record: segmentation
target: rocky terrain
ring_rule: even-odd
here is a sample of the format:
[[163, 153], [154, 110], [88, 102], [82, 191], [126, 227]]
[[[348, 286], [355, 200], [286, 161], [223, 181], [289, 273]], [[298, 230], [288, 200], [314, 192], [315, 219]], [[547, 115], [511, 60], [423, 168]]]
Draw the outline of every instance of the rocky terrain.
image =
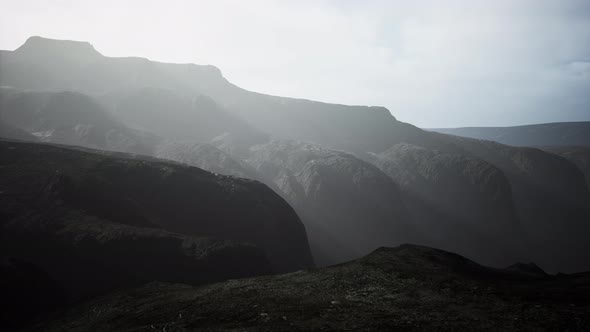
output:
[[105, 150], [127, 152], [148, 155], [153, 154], [153, 148], [160, 139], [155, 135], [132, 129], [122, 123], [110, 113], [97, 101], [89, 96], [75, 92], [16, 92], [12, 90], [2, 89], [0, 93], [1, 117], [5, 124], [29, 133], [39, 141], [62, 144], [83, 146]]
[[31, 37], [15, 51], [0, 51], [0, 279], [1, 303], [0, 329], [63, 330], [454, 330], [590, 330], [590, 276], [580, 272], [590, 270], [590, 179], [587, 123], [551, 124], [522, 127], [459, 130], [450, 134], [423, 130], [398, 120], [384, 107], [349, 106], [259, 94], [233, 85], [213, 66], [161, 63], [138, 57], [115, 58], [102, 55], [89, 43]]
[[[82, 149], [70, 149], [53, 145], [1, 140], [0, 146], [0, 258], [3, 262], [1, 286], [3, 293], [15, 295], [4, 299], [11, 308], [1, 324], [18, 325], [20, 320], [29, 321], [40, 308], [24, 306], [19, 289], [39, 287], [39, 293], [27, 289], [28, 301], [41, 300], [39, 306], [71, 303], [115, 289], [157, 280], [190, 284], [197, 284], [234, 278], [298, 270], [313, 265], [304, 226], [289, 205], [265, 185], [254, 181], [213, 174], [200, 169], [147, 157], [139, 158], [124, 154]], [[42, 298], [47, 294], [55, 294], [55, 300]]]
[[[166, 64], [139, 58], [115, 58], [104, 56], [87, 43], [30, 37], [17, 51], [0, 51], [0, 84], [10, 91], [10, 97], [3, 98], [2, 117], [7, 125], [38, 136], [40, 140], [167, 158], [222, 174], [234, 175], [262, 181], [290, 203], [308, 229], [313, 255], [321, 265], [353, 259], [380, 246], [414, 242], [452, 250], [486, 264], [500, 266], [516, 260], [534, 261], [549, 272], [589, 270], [590, 194], [580, 163], [540, 149], [509, 146], [492, 142], [425, 131], [397, 120], [383, 107], [348, 106], [266, 95], [244, 90], [228, 82], [216, 67], [188, 64]], [[29, 105], [37, 105], [38, 93], [58, 104], [45, 103], [29, 112]], [[37, 121], [41, 114], [57, 121]], [[14, 95], [31, 101], [17, 102]], [[66, 114], [62, 118], [48, 114]]]
[[[304, 226], [288, 204], [263, 184], [254, 181], [213, 174], [200, 169], [149, 158], [133, 158], [123, 154], [113, 154], [96, 151], [88, 152], [32, 143], [2, 142], [3, 215], [8, 216], [4, 221], [19, 220], [24, 213], [31, 214], [30, 207], [41, 204], [64, 206], [68, 214], [71, 210], [82, 210], [89, 214], [112, 222], [133, 226], [159, 228], [182, 234], [211, 237], [251, 243], [262, 247], [277, 270], [293, 270], [309, 266], [311, 262]], [[39, 216], [45, 219], [46, 209]]]
[[584, 274], [550, 276], [533, 264], [517, 264], [505, 269], [494, 269], [482, 266], [459, 255], [426, 247], [411, 245], [403, 245], [395, 248], [380, 248], [367, 256], [342, 265], [281, 275], [237, 280], [197, 287], [176, 284], [154, 283], [101, 297], [37, 325], [39, 329], [67, 331], [72, 330], [182, 331], [189, 330], [210, 331], [229, 330], [267, 331], [352, 330], [503, 330], [555, 330], [582, 331], [590, 328], [590, 275]]
[[374, 166], [348, 153], [325, 149], [317, 145], [291, 141], [272, 141], [268, 143], [252, 147], [246, 162], [253, 166], [267, 181], [273, 183], [297, 211], [306, 225], [315, 261], [322, 266], [343, 262], [362, 255], [380, 246], [399, 244], [405, 240], [416, 240], [417, 236], [401, 196], [398, 185]]

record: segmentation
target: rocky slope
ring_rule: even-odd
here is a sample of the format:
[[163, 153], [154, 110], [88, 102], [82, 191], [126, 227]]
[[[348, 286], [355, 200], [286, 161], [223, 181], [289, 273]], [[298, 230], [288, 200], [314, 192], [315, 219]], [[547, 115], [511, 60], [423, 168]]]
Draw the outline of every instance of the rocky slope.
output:
[[588, 274], [550, 276], [531, 264], [518, 264], [505, 269], [493, 269], [482, 266], [461, 256], [444, 251], [411, 245], [405, 245], [395, 248], [382, 248], [363, 258], [337, 266], [282, 275], [230, 281], [201, 287], [156, 283], [99, 298], [69, 311], [63, 317], [37, 324], [40, 330], [147, 330], [154, 329], [170, 331], [197, 330], [211, 331], [236, 329], [254, 331], [367, 330], [553, 330], [585, 331], [590, 327], [590, 278]]
[[417, 236], [408, 213], [402, 201], [398, 185], [375, 167], [347, 153], [325, 149], [313, 144], [290, 141], [273, 141], [252, 147], [246, 162], [253, 166], [266, 180], [272, 182], [297, 211], [306, 225], [313, 253], [317, 263], [321, 265], [334, 264], [355, 258], [384, 245], [395, 245], [409, 239], [416, 240]]
[[169, 142], [157, 145], [154, 155], [159, 158], [171, 160], [197, 167], [215, 173], [251, 179], [261, 180], [262, 176], [257, 173], [255, 169], [245, 162], [239, 159], [233, 158], [230, 154], [223, 151], [210, 144], [190, 143], [184, 143]]
[[254, 144], [263, 142], [267, 139], [267, 135], [257, 130], [238, 117], [230, 113], [208, 96], [202, 95], [197, 92], [186, 94], [172, 90], [160, 88], [141, 88], [122, 91], [116, 91], [100, 99], [121, 121], [135, 128], [140, 128], [170, 140], [184, 142], [208, 142], [221, 135], [229, 134], [236, 138], [242, 148]]
[[[128, 155], [66, 148], [43, 144], [0, 141], [0, 217], [2, 230], [1, 255], [10, 258], [21, 259], [41, 267], [54, 278], [71, 286], [84, 288], [71, 293], [84, 294], [111, 288], [120, 282], [154, 280], [164, 280], [194, 283], [247, 275], [301, 269], [312, 265], [305, 229], [295, 213], [286, 202], [264, 185], [258, 182], [213, 174], [196, 168], [149, 158], [133, 158]], [[252, 245], [233, 244], [227, 241], [244, 242]], [[209, 240], [201, 237], [220, 239]]]
[[76, 145], [113, 151], [118, 151], [151, 155], [153, 147], [159, 140], [155, 135], [131, 129], [114, 117], [94, 99], [84, 94], [73, 92], [20, 92], [12, 90], [0, 90], [0, 116], [5, 124], [26, 131], [41, 141], [61, 144]]
[[[429, 245], [446, 248], [459, 252], [469, 252], [469, 256], [488, 264], [498, 265], [508, 264], [522, 253], [521, 243], [523, 235], [512, 199], [510, 183], [501, 170], [480, 159], [458, 154], [446, 153], [400, 142], [381, 154], [368, 154], [367, 159], [400, 184], [404, 199], [417, 226], [427, 239], [423, 240]], [[501, 237], [504, 245], [499, 249], [496, 241]]]

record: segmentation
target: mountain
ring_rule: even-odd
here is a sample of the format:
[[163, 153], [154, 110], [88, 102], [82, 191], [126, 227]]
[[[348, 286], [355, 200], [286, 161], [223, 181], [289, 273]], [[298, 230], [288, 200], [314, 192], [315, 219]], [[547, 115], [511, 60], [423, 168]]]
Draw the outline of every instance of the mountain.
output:
[[16, 140], [29, 141], [37, 141], [37, 138], [33, 135], [24, 130], [5, 124], [0, 118], [0, 137], [5, 138]]
[[253, 331], [366, 330], [583, 330], [590, 328], [590, 274], [549, 276], [532, 264], [515, 264], [506, 269], [494, 269], [480, 265], [461, 256], [449, 252], [413, 245], [403, 245], [395, 248], [380, 248], [367, 256], [342, 265], [281, 275], [229, 281], [200, 287], [161, 283], [153, 283], [134, 289], [117, 292], [91, 301], [68, 311], [64, 316], [38, 325], [42, 330], [131, 330], [154, 329], [179, 330], [222, 330], [245, 329]]
[[[79, 123], [105, 123], [142, 147], [141, 151], [124, 144], [97, 145], [93, 135], [71, 134], [62, 143], [168, 158], [223, 174], [231, 174], [262, 181], [291, 204], [308, 230], [313, 253], [321, 265], [353, 259], [384, 245], [390, 246], [409, 241], [453, 250], [483, 263], [499, 266], [518, 260], [534, 261], [549, 272], [570, 272], [590, 269], [590, 244], [587, 240], [590, 230], [590, 192], [578, 162], [540, 149], [520, 147], [426, 131], [398, 120], [384, 107], [347, 106], [266, 95], [247, 91], [228, 82], [216, 67], [188, 64], [166, 64], [139, 58], [114, 58], [103, 56], [86, 43], [49, 40], [34, 36], [16, 51], [0, 51], [0, 85], [9, 87], [13, 93], [70, 94], [82, 95], [94, 102], [72, 109], [84, 115], [85, 121], [72, 116], [62, 119], [72, 133]], [[36, 115], [21, 123], [12, 120], [7, 124], [30, 133], [38, 133]], [[21, 113], [22, 108], [2, 105], [1, 114]], [[86, 110], [108, 114], [109, 121], [86, 114]], [[42, 132], [59, 128], [62, 122], [50, 122]], [[98, 137], [108, 137], [109, 130], [100, 130]]]
[[238, 177], [258, 180], [262, 182], [262, 177], [255, 169], [245, 162], [240, 159], [233, 158], [230, 154], [223, 151], [210, 144], [169, 142], [156, 146], [155, 156], [159, 158], [171, 160], [197, 167], [211, 172]]
[[240, 118], [230, 113], [207, 96], [198, 94], [190, 94], [186, 95], [168, 89], [151, 87], [133, 90], [113, 92], [100, 100], [109, 105], [109, 109], [123, 122], [137, 128], [148, 131], [171, 140], [185, 142], [207, 142], [219, 136], [230, 134], [241, 142], [241, 147], [263, 142], [267, 139], [267, 135], [252, 127]]
[[127, 285], [156, 280], [194, 284], [231, 278], [296, 270], [313, 266], [304, 226], [288, 204], [263, 184], [254, 181], [213, 174], [193, 167], [146, 157], [139, 158], [124, 154], [78, 148], [74, 149], [52, 145], [0, 140], [0, 229], [0, 258], [25, 262], [43, 271], [64, 288], [68, 297], [76, 299]]
[[590, 145], [590, 122], [562, 122], [560, 123], [549, 123], [519, 126], [503, 127], [475, 127], [453, 128], [437, 128], [428, 130], [453, 135], [495, 141], [504, 144], [516, 146], [586, 146]]
[[576, 165], [584, 174], [588, 188], [590, 188], [590, 146], [563, 146], [561, 147], [543, 147], [543, 149], [547, 151], [558, 155], [570, 161]]
[[0, 90], [1, 119], [5, 124], [25, 131], [36, 137], [36, 140], [60, 144], [76, 145], [113, 151], [120, 151], [143, 154], [151, 154], [154, 146], [159, 140], [157, 136], [129, 128], [112, 115], [94, 99], [86, 95], [76, 92], [20, 92]]
[[348, 153], [325, 149], [317, 145], [293, 141], [274, 140], [265, 144], [253, 146], [245, 161], [256, 169], [268, 182], [272, 182], [284, 197], [296, 210], [306, 225], [311, 246], [316, 262], [321, 265], [329, 265], [343, 262], [363, 255], [379, 246], [399, 244], [405, 239], [416, 239], [417, 235], [401, 198], [398, 185], [374, 166]]
[[[449, 153], [400, 142], [384, 152], [371, 154], [366, 158], [398, 183], [415, 225], [428, 237], [424, 241], [431, 246], [448, 248], [460, 252], [469, 252], [472, 256], [498, 266], [508, 263], [522, 252], [522, 240], [524, 236], [514, 204], [509, 180], [501, 170], [486, 161], [465, 154]], [[501, 237], [504, 245], [498, 249], [496, 241]]]

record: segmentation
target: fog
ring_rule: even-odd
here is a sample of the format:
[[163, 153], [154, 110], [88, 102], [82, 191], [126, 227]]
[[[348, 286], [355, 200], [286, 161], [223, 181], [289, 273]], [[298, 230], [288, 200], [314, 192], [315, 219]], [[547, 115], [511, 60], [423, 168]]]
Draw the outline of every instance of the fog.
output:
[[319, 1], [35, 1], [1, 1], [0, 28], [0, 290], [1, 330], [124, 330], [149, 328], [156, 330], [231, 329], [320, 330], [590, 330], [590, 240], [590, 1], [567, 1]]
[[108, 56], [141, 56], [158, 61], [217, 65], [229, 81], [250, 90], [271, 94], [347, 104], [385, 106], [400, 120], [424, 127], [492, 126], [590, 119], [590, 4], [586, 1], [416, 1], [411, 4], [405, 1], [185, 1], [58, 1], [9, 0], [3, 2], [0, 18], [0, 49], [14, 50], [33, 34], [51, 38], [91, 41], [97, 50]]

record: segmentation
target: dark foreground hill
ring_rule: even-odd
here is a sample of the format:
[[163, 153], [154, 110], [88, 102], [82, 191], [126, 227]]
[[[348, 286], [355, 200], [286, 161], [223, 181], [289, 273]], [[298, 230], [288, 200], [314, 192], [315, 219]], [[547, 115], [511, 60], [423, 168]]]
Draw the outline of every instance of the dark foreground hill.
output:
[[549, 123], [519, 126], [505, 127], [475, 127], [453, 128], [438, 128], [430, 130], [442, 133], [466, 137], [495, 141], [504, 144], [516, 146], [561, 146], [584, 145], [590, 145], [590, 122], [563, 122], [561, 123]]
[[48, 306], [72, 302], [121, 287], [127, 287], [154, 280], [194, 284], [306, 268], [313, 265], [304, 227], [292, 208], [269, 188], [255, 181], [213, 174], [196, 168], [146, 157], [140, 158], [118, 153], [110, 153], [93, 150], [71, 149], [51, 145], [0, 140], [0, 259], [2, 300], [9, 310], [3, 313], [2, 321], [16, 317], [24, 312], [30, 319], [36, 312], [32, 303], [48, 300]]
[[153, 283], [131, 290], [122, 291], [91, 301], [49, 321], [37, 325], [39, 330], [77, 330], [175, 331], [196, 330], [209, 331], [228, 330], [246, 330], [250, 331], [369, 330], [387, 331], [396, 330], [541, 330], [582, 331], [590, 329], [590, 274], [549, 276], [533, 264], [517, 264], [505, 269], [495, 269], [484, 267], [456, 254], [421, 246], [403, 245], [395, 248], [382, 248], [363, 258], [337, 266], [274, 276], [237, 280], [199, 287], [175, 284]]

